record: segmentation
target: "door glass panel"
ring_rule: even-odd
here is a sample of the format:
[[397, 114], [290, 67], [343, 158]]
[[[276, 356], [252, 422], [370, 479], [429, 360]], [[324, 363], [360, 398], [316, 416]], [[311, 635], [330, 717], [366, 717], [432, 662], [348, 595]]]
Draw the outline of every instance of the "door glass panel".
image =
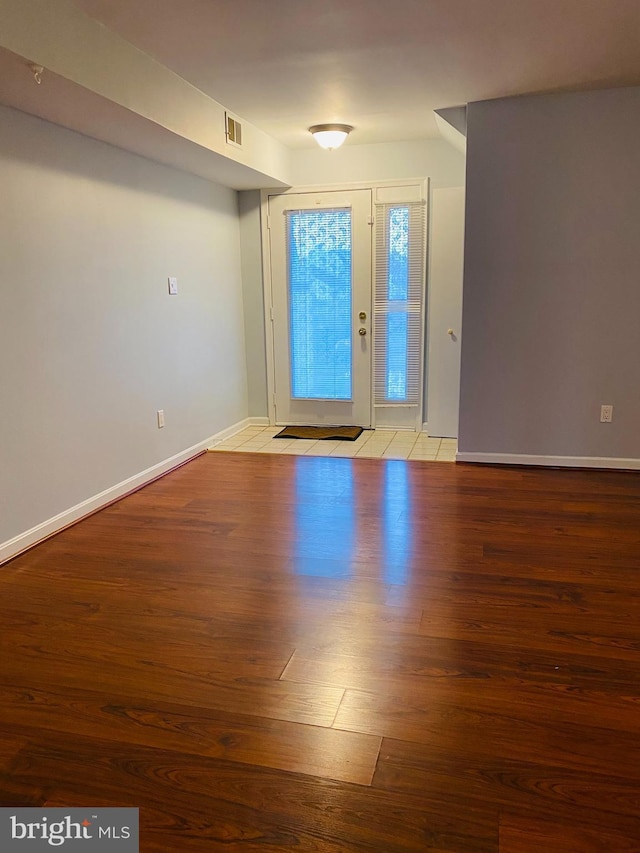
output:
[[386, 399], [392, 401], [403, 401], [407, 399], [408, 341], [407, 310], [409, 275], [408, 250], [409, 208], [405, 207], [393, 207], [388, 212], [389, 243], [388, 266], [388, 297], [386, 369]]
[[389, 248], [388, 271], [388, 300], [406, 300], [408, 296], [408, 282], [409, 278], [408, 259], [408, 245], [409, 211], [407, 207], [397, 207], [389, 209]]
[[352, 396], [352, 238], [350, 209], [287, 211], [287, 267], [290, 335], [291, 395], [294, 399], [350, 400]]
[[407, 396], [408, 335], [407, 311], [398, 311], [387, 315], [386, 390], [386, 399], [396, 401], [405, 401]]

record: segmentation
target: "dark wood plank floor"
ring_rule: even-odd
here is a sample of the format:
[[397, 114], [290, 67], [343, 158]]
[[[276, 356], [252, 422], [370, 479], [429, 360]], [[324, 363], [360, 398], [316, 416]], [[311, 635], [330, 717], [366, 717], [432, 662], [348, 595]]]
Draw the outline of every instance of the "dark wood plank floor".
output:
[[640, 849], [640, 475], [631, 473], [500, 468], [402, 461], [212, 453], [198, 459], [0, 568], [0, 802], [4, 805], [139, 806], [142, 853], [295, 851], [301, 853], [623, 853]]

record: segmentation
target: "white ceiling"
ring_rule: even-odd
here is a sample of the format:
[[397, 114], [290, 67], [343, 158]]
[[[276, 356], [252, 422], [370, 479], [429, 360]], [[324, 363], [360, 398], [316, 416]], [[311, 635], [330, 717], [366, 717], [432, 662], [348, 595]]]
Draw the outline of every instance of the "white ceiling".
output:
[[318, 122], [339, 121], [354, 125], [353, 143], [371, 143], [437, 136], [432, 110], [479, 100], [517, 94], [640, 84], [640, 0], [74, 0], [76, 5], [219, 102], [291, 148], [314, 144], [305, 129]]

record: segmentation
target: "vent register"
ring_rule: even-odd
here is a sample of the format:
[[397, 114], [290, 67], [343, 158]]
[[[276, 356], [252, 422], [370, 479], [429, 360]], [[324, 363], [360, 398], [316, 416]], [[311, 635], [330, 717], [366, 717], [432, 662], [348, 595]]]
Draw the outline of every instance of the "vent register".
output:
[[238, 147], [242, 147], [242, 125], [240, 121], [229, 114], [230, 113], [225, 112], [225, 134], [227, 143]]

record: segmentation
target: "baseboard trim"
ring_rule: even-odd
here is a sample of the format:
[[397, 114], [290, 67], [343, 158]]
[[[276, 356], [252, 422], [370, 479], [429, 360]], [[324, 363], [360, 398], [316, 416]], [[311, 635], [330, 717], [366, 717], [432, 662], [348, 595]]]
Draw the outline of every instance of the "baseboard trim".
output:
[[248, 417], [213, 436], [209, 444], [207, 449], [212, 449], [220, 443], [236, 434], [249, 426], [269, 426], [270, 422], [268, 417]]
[[241, 422], [218, 433], [95, 495], [16, 536], [0, 544], [0, 565], [6, 562], [70, 526], [148, 484], [174, 469], [179, 467], [204, 452], [213, 444], [221, 440], [220, 436], [228, 437], [253, 421], [248, 418]]
[[456, 461], [489, 464], [520, 465], [551, 467], [591, 468], [596, 469], [640, 470], [640, 459], [609, 457], [581, 457], [491, 453], [457, 451]]

